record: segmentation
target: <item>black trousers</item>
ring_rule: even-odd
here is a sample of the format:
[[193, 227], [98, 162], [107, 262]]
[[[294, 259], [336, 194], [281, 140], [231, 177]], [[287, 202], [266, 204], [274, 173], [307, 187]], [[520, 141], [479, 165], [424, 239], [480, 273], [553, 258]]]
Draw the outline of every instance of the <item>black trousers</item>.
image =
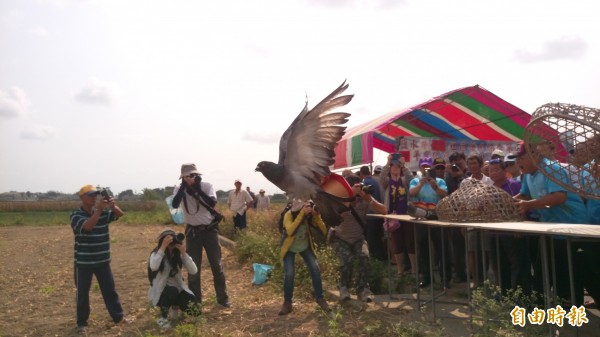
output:
[[200, 310], [194, 310], [193, 305], [199, 302], [195, 295], [189, 293], [183, 290], [180, 291], [178, 288], [171, 286], [166, 286], [163, 290], [157, 304], [160, 308], [162, 317], [166, 318], [168, 314], [169, 308], [176, 305], [182, 310], [191, 315], [196, 315], [200, 314]]
[[202, 299], [201, 282], [200, 278], [202, 262], [202, 250], [205, 250], [212, 272], [217, 301], [221, 305], [229, 302], [226, 286], [226, 281], [221, 260], [221, 247], [219, 241], [217, 229], [205, 230], [195, 230], [191, 231], [186, 228], [186, 252], [192, 258], [198, 269], [198, 273], [188, 276], [188, 284], [190, 289], [201, 303]]
[[77, 289], [77, 295], [76, 299], [77, 307], [77, 326], [87, 326], [90, 313], [89, 294], [93, 276], [95, 275], [98, 282], [105, 305], [111, 317], [115, 323], [123, 319], [123, 310], [115, 286], [113, 275], [111, 270], [110, 263], [106, 263], [96, 267], [91, 268], [75, 267], [75, 282]]

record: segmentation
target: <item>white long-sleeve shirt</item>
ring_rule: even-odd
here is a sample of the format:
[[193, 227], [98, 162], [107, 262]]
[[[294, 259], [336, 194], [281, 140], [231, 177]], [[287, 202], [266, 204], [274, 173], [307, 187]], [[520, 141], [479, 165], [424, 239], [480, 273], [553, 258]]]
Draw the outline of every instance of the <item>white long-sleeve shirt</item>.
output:
[[[148, 298], [154, 306], [156, 306], [164, 289], [167, 284], [175, 286], [184, 291], [192, 295], [194, 294], [183, 280], [183, 275], [180, 269], [174, 277], [169, 277], [170, 272], [172, 267], [167, 259], [165, 259], [163, 270], [156, 275], [148, 292]], [[159, 250], [153, 253], [152, 253], [149, 259], [149, 266], [152, 271], [158, 271], [161, 263], [165, 255], [162, 251]], [[183, 263], [183, 267], [187, 269], [189, 275], [193, 275], [199, 272], [191, 257], [184, 253], [181, 257]]]

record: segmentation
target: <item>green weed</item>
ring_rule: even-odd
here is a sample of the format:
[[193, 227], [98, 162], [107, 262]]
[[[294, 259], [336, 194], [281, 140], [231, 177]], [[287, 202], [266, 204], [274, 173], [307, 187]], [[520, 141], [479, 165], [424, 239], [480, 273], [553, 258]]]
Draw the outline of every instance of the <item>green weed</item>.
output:
[[510, 313], [513, 308], [517, 305], [524, 308], [533, 308], [538, 301], [539, 297], [537, 294], [525, 295], [520, 287], [516, 289], [510, 289], [503, 296], [500, 287], [491, 284], [488, 279], [484, 284], [484, 286], [474, 291], [472, 301], [474, 308], [474, 336], [478, 337], [499, 336], [513, 337], [518, 336], [534, 336], [543, 335], [547, 330], [547, 326], [543, 325], [527, 324], [523, 327], [512, 324]]
[[52, 285], [44, 285], [40, 290], [41, 293], [47, 295], [49, 295], [55, 292], [56, 290], [56, 288]]

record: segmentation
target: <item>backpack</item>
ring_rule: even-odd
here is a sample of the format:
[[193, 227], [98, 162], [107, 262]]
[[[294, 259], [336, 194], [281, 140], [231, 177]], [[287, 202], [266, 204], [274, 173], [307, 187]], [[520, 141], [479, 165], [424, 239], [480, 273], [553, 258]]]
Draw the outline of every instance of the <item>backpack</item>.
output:
[[148, 262], [147, 271], [147, 275], [151, 286], [153, 285], [153, 281], [154, 279], [157, 275], [159, 271], [152, 271]]
[[283, 235], [285, 230], [284, 225], [284, 218], [286, 213], [290, 210], [292, 206], [292, 202], [289, 202], [285, 207], [283, 211], [281, 212], [280, 217], [278, 223], [278, 228], [279, 232]]

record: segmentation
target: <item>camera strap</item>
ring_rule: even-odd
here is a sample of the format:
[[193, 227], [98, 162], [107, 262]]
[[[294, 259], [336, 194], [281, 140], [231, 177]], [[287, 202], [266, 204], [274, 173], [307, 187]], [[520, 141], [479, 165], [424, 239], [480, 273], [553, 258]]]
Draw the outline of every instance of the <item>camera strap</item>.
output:
[[211, 199], [201, 190], [198, 191], [194, 191], [195, 193], [191, 194], [200, 204], [208, 210], [213, 217], [217, 218], [221, 218], [223, 217], [221, 213], [220, 213], [215, 209], [209, 205], [202, 199], [207, 198]]
[[351, 213], [355, 219], [364, 230], [365, 227], [364, 223], [363, 221], [358, 214], [355, 209], [352, 205], [349, 206]]

